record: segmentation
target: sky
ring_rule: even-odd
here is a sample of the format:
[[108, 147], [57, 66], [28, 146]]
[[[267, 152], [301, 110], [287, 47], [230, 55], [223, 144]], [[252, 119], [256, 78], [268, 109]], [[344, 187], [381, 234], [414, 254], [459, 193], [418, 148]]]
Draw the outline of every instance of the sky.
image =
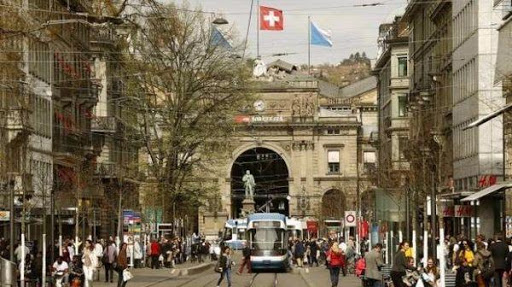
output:
[[[377, 47], [378, 26], [382, 23], [391, 22], [394, 16], [401, 13], [406, 5], [406, 0], [259, 0], [261, 6], [271, 7], [283, 10], [284, 16], [284, 31], [260, 31], [260, 53], [264, 62], [271, 62], [279, 58], [297, 65], [308, 63], [308, 15], [320, 28], [332, 31], [333, 47], [311, 46], [311, 65], [327, 63], [335, 64], [355, 52], [365, 52], [371, 58], [376, 57]], [[252, 0], [186, 0], [190, 8], [197, 8], [207, 11], [213, 12], [229, 21], [240, 40], [245, 39]], [[256, 56], [256, 14], [258, 0], [254, 0], [253, 15], [249, 32], [248, 43], [248, 51], [251, 56]], [[382, 3], [382, 5], [374, 7], [354, 7], [354, 5], [370, 4], [371, 3]], [[181, 3], [185, 0], [162, 0], [166, 2]], [[290, 53], [286, 56], [272, 56], [277, 53]]]

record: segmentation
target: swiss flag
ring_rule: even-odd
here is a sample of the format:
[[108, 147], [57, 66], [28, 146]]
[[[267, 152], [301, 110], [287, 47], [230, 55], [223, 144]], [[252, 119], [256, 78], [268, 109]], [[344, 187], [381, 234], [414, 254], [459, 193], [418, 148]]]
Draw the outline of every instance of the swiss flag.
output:
[[278, 31], [283, 30], [284, 24], [283, 12], [280, 10], [273, 8], [268, 7], [260, 6], [260, 30], [273, 30]]

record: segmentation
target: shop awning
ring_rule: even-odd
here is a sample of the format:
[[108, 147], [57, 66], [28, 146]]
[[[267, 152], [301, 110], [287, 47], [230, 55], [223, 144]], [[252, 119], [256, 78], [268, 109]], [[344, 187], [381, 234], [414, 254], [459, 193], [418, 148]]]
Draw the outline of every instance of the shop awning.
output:
[[512, 65], [510, 64], [510, 60], [512, 57], [512, 17], [509, 17], [503, 25], [499, 28], [498, 47], [495, 69], [495, 83], [497, 83], [512, 75]]
[[487, 196], [491, 195], [504, 189], [512, 187], [512, 182], [505, 182], [507, 183], [496, 184], [486, 188], [473, 194], [461, 199], [462, 202], [475, 201]]
[[462, 129], [464, 130], [478, 126], [498, 116], [504, 112], [512, 108], [512, 103], [509, 103], [503, 107], [479, 119], [471, 123], [467, 126]]

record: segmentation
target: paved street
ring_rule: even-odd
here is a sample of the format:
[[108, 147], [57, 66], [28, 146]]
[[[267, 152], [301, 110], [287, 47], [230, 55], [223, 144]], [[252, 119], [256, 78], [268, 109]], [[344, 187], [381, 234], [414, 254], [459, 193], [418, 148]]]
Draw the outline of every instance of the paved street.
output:
[[[232, 277], [233, 281], [232, 286], [249, 287], [282, 286], [289, 287], [317, 287], [330, 286], [329, 273], [325, 267], [315, 267], [311, 268], [295, 269], [287, 273], [263, 273], [236, 275], [236, 265]], [[206, 267], [206, 271], [192, 275], [179, 276], [181, 270], [187, 269], [199, 265], [197, 264], [185, 263], [187, 264], [178, 265], [178, 269], [174, 271], [165, 268], [156, 270], [145, 268], [131, 270], [135, 277], [126, 285], [129, 287], [190, 287], [215, 286], [220, 274], [213, 272], [213, 265]], [[361, 286], [359, 279], [351, 275], [346, 277], [341, 276], [339, 286], [348, 287], [357, 287]], [[104, 283], [104, 269], [101, 272], [100, 282], [95, 282], [94, 287], [111, 287], [116, 286], [117, 274], [113, 283]], [[239, 255], [237, 254], [234, 259], [239, 262]], [[221, 286], [227, 286], [227, 282], [224, 280]]]
[[[233, 274], [233, 287], [241, 286], [246, 287], [250, 286], [255, 287], [278, 286], [292, 287], [313, 287], [330, 286], [329, 275], [328, 270], [323, 267], [314, 267], [298, 271], [296, 270], [288, 273], [270, 273], [248, 274], [239, 275]], [[188, 276], [177, 276], [178, 271], [173, 275], [169, 269], [152, 270], [146, 268], [133, 271], [134, 277], [126, 286], [133, 287], [187, 287], [216, 286], [219, 275], [209, 268], [207, 271], [197, 274]], [[360, 287], [360, 280], [354, 276], [348, 276], [346, 277], [340, 277], [340, 281], [339, 286], [348, 287]], [[116, 280], [114, 283], [95, 282], [94, 287], [116, 286]], [[225, 279], [221, 286], [227, 286]]]

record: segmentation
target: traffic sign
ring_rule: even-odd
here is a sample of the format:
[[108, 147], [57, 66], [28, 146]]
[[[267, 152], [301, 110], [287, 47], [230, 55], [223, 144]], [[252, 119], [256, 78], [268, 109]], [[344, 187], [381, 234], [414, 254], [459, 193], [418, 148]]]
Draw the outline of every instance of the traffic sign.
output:
[[345, 226], [348, 227], [356, 227], [356, 212], [354, 211], [345, 211]]

